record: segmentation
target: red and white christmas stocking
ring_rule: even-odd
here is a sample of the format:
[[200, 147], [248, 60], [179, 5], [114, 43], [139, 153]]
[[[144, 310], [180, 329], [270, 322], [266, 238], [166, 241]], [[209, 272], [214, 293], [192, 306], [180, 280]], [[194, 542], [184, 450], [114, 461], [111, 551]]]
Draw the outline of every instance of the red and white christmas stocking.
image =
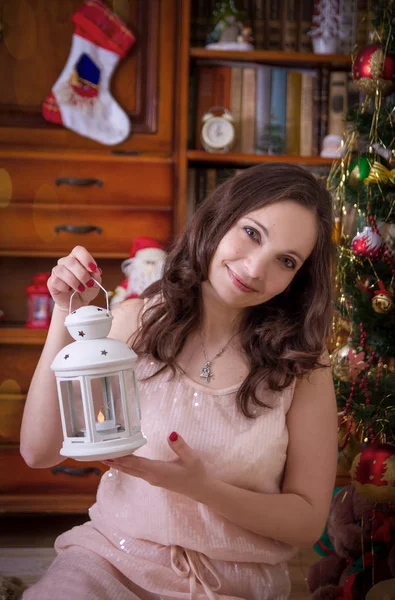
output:
[[129, 118], [112, 97], [110, 91], [110, 80], [118, 61], [128, 53], [135, 40], [134, 36], [119, 18], [115, 15], [99, 0], [85, 0], [81, 8], [74, 13], [72, 20], [75, 26], [70, 54], [63, 71], [43, 104], [42, 113], [47, 121], [63, 125], [81, 135], [95, 140], [103, 144], [110, 145], [118, 144], [128, 137], [131, 128]]

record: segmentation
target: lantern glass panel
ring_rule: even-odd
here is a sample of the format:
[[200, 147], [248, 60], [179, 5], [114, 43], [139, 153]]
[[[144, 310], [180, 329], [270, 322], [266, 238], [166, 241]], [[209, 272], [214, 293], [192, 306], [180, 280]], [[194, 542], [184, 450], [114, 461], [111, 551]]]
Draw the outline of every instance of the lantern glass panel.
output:
[[44, 320], [48, 317], [47, 297], [42, 296], [34, 295], [32, 299], [33, 301], [33, 319], [38, 321], [40, 320]]
[[77, 379], [72, 380], [64, 380], [60, 381], [60, 385], [63, 405], [66, 429], [66, 433], [68, 437], [84, 437], [85, 428], [85, 424], [82, 399], [82, 394], [80, 381]]
[[113, 434], [125, 432], [125, 421], [122, 406], [120, 380], [118, 374], [97, 378], [91, 378], [92, 403], [95, 420], [96, 432], [102, 434]]
[[133, 369], [128, 370], [124, 371], [125, 380], [126, 396], [126, 401], [128, 408], [131, 429], [140, 427], [141, 416], [139, 403], [135, 373]]

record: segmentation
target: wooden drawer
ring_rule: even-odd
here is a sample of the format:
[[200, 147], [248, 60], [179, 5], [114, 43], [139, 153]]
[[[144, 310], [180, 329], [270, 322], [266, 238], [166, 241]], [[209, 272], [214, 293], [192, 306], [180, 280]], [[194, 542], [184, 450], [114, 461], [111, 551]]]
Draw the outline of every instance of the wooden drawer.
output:
[[12, 202], [29, 202], [43, 204], [54, 204], [58, 203], [97, 205], [103, 204], [110, 205], [132, 205], [136, 207], [170, 207], [173, 199], [173, 169], [170, 159], [162, 159], [151, 157], [130, 160], [120, 157], [97, 157], [86, 154], [66, 156], [40, 152], [21, 154], [15, 152], [8, 156], [0, 152], [0, 206], [4, 206]]
[[0, 470], [0, 494], [45, 494], [49, 493], [60, 494], [88, 494], [95, 493], [101, 477], [108, 468], [102, 462], [83, 463], [68, 459], [54, 467], [42, 469], [31, 469], [24, 461], [17, 448], [7, 449], [3, 447], [0, 451], [0, 459], [2, 466]]
[[101, 206], [78, 206], [11, 203], [0, 211], [0, 254], [20, 256], [27, 253], [31, 256], [50, 256], [59, 257], [69, 253], [75, 245], [84, 245], [95, 257], [127, 258], [130, 248], [133, 239], [140, 236], [152, 236], [165, 245], [170, 237], [171, 213], [166, 211], [135, 210], [126, 206], [105, 207]]

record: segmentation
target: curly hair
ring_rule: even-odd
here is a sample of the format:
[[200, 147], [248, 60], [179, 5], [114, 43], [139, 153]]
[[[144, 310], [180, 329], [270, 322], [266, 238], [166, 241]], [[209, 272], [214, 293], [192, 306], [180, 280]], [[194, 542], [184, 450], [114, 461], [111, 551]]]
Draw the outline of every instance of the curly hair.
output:
[[240, 342], [249, 362], [249, 372], [238, 390], [236, 400], [245, 417], [253, 418], [252, 406], [267, 406], [257, 395], [257, 387], [263, 383], [274, 391], [280, 391], [289, 386], [294, 380], [323, 365], [319, 362], [331, 324], [332, 308], [332, 289], [331, 264], [333, 253], [332, 235], [333, 227], [332, 202], [329, 193], [315, 177], [303, 168], [283, 163], [265, 163], [248, 169], [226, 181], [204, 200], [192, 217], [184, 232], [175, 242], [166, 259], [163, 277], [144, 291], [142, 297], [153, 299], [143, 314], [141, 327], [134, 338], [133, 347], [138, 354], [149, 355], [164, 364], [153, 376], [167, 367], [171, 368], [173, 375], [180, 370], [175, 361], [189, 335], [199, 327], [201, 311], [201, 283], [207, 280], [210, 262], [221, 239], [243, 215], [268, 205], [288, 200], [298, 203], [315, 214], [318, 228], [317, 240], [313, 250], [285, 291], [264, 303], [244, 309], [239, 328]]

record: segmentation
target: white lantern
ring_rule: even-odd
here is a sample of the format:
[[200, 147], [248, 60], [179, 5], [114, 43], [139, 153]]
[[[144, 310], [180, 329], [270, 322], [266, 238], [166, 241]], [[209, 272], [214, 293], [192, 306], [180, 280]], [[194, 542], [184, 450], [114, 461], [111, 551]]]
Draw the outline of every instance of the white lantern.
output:
[[71, 312], [73, 293], [70, 299], [69, 315], [65, 318], [65, 324], [70, 334], [76, 341], [68, 345], [59, 352], [51, 365], [56, 377], [64, 441], [60, 454], [80, 461], [100, 460], [123, 456], [131, 453], [148, 442], [141, 432], [141, 419], [137, 385], [134, 368], [137, 358], [133, 350], [121, 341], [107, 338], [113, 317], [109, 309], [108, 295], [106, 290], [96, 281], [106, 294], [107, 309], [94, 306], [86, 306]]

